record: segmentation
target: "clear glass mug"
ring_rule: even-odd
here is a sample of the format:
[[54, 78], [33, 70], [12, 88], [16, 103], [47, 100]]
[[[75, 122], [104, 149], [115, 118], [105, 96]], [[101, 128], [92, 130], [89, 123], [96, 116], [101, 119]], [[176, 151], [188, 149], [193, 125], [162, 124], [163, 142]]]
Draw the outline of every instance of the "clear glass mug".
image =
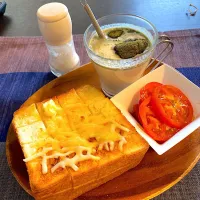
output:
[[113, 14], [111, 15], [105, 16], [97, 20], [102, 29], [106, 28], [107, 25], [114, 24], [119, 24], [117, 25], [123, 24], [122, 28], [123, 27], [132, 28], [144, 34], [148, 38], [151, 43], [151, 47], [143, 53], [133, 58], [116, 60], [112, 59], [108, 59], [100, 56], [93, 52], [89, 45], [90, 40], [96, 32], [92, 24], [87, 28], [84, 34], [84, 44], [88, 54], [99, 76], [102, 90], [109, 97], [113, 96], [143, 76], [144, 72], [147, 68], [150, 61], [153, 55], [156, 46], [159, 42], [159, 36], [157, 31], [154, 25], [145, 19], [141, 17], [133, 15], [121, 14]]

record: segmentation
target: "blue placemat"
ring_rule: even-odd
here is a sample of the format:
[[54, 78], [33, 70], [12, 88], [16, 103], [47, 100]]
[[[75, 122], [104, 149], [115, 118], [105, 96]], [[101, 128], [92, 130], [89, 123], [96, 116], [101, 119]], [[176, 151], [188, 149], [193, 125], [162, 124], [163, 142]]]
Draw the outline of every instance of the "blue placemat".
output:
[[0, 74], [0, 142], [5, 142], [8, 128], [12, 119], [13, 112], [19, 108], [23, 103], [24, 101], [41, 87], [49, 82], [54, 79], [55, 79], [55, 77], [52, 73], [48, 72], [49, 73], [41, 72], [19, 72], [17, 73]]
[[[41, 87], [50, 81], [56, 78], [55, 77], [54, 75], [50, 73], [38, 72], [19, 72], [17, 73], [0, 74], [0, 142], [4, 142], [6, 141], [6, 137], [9, 126], [12, 119], [13, 112], [18, 109], [25, 100]], [[199, 86], [200, 86], [200, 68], [180, 68], [178, 70], [194, 83]]]

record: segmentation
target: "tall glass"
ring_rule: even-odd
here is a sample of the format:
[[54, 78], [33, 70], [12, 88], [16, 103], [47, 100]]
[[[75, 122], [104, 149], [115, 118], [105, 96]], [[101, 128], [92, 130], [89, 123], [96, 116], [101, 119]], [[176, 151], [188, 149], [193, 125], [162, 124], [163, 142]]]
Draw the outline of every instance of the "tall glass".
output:
[[110, 97], [114, 96], [116, 94], [141, 77], [146, 69], [152, 57], [155, 48], [158, 42], [158, 33], [154, 25], [145, 19], [141, 17], [133, 15], [121, 14], [114, 14], [110, 15], [97, 19], [102, 29], [103, 29], [112, 24], [113, 24], [113, 28], [116, 27], [120, 27], [125, 28], [125, 27], [134, 29], [140, 32], [146, 36], [150, 40], [151, 44], [150, 48], [146, 51], [144, 53], [140, 54], [135, 57], [127, 59], [120, 59], [118, 60], [105, 58], [98, 55], [92, 50], [89, 46], [90, 41], [96, 32], [92, 24], [87, 28], [84, 34], [84, 44], [87, 51], [88, 55], [93, 63], [96, 70], [99, 76], [102, 89], [105, 94]]

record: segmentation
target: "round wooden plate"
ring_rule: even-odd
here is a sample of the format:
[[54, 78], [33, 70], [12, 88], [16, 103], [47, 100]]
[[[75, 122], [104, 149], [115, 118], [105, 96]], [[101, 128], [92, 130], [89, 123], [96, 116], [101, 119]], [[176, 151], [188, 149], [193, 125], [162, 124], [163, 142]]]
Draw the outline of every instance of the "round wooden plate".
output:
[[[200, 139], [199, 134], [200, 130], [197, 130], [181, 142], [166, 153], [160, 156], [155, 153], [151, 148], [149, 150], [140, 164], [135, 168], [99, 187], [91, 191], [86, 193], [77, 199], [97, 200], [104, 199], [132, 199], [150, 199], [162, 193], [174, 185], [184, 177], [194, 166], [198, 161], [200, 157]], [[59, 94], [65, 92], [74, 87], [75, 88], [83, 84], [90, 84], [100, 88], [99, 79], [91, 63], [90, 63], [70, 73], [56, 79], [52, 81], [40, 89], [27, 100], [22, 106], [27, 106], [33, 103], [39, 102], [45, 99]], [[8, 163], [14, 176], [25, 191], [31, 195], [31, 192], [29, 184], [28, 176], [24, 162], [22, 161], [23, 157], [22, 151], [11, 125], [7, 134], [6, 148]]]

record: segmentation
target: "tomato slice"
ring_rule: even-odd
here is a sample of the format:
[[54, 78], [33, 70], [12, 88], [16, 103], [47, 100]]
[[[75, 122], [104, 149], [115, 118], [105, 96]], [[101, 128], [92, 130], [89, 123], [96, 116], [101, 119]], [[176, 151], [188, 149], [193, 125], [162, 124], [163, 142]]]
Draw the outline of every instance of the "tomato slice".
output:
[[140, 90], [140, 99], [139, 103], [140, 103], [145, 99], [152, 95], [152, 93], [156, 87], [160, 86], [163, 84], [156, 82], [151, 82], [147, 84]]
[[151, 97], [148, 97], [140, 104], [139, 109], [139, 115], [142, 122], [143, 127], [146, 133], [155, 140], [159, 142], [164, 142], [168, 140], [170, 138], [176, 133], [178, 132], [178, 129], [174, 128], [171, 127], [160, 121], [156, 116], [156, 115], [152, 109], [151, 104]]
[[193, 117], [193, 109], [191, 104], [187, 97], [184, 95], [182, 91], [175, 87], [170, 85], [163, 85], [158, 87], [153, 91], [151, 101], [152, 107], [154, 111], [161, 121], [172, 127], [181, 129], [182, 128], [191, 122]]
[[142, 123], [139, 115], [139, 104], [137, 104], [133, 106], [133, 114], [132, 114], [135, 119], [140, 123]]

